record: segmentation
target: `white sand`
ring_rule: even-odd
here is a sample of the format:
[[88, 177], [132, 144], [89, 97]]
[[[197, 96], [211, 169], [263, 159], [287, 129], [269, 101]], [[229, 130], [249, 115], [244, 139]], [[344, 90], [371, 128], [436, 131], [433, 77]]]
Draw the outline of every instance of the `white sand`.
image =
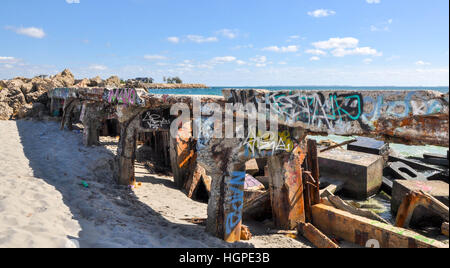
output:
[[[81, 133], [59, 130], [59, 125], [55, 122], [9, 121], [0, 121], [0, 140], [2, 151], [0, 155], [0, 247], [196, 247], [305, 247], [305, 243], [280, 235], [264, 235], [264, 228], [257, 224], [251, 227], [257, 235], [251, 241], [229, 244], [205, 233], [203, 227], [188, 223], [180, 219], [192, 217], [206, 217], [206, 205], [189, 199], [179, 189], [174, 189], [172, 178], [152, 175], [139, 166], [136, 170], [136, 176], [143, 182], [142, 186], [133, 191], [127, 187], [119, 186], [112, 180], [113, 168], [113, 154], [110, 150], [116, 146], [83, 147]], [[83, 180], [90, 184], [87, 189], [80, 184]]]

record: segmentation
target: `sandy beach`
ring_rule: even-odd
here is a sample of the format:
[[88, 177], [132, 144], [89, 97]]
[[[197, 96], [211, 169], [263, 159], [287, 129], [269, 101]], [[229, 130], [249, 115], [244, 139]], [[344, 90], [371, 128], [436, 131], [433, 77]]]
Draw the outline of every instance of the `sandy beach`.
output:
[[109, 140], [102, 140], [102, 146], [85, 148], [82, 144], [82, 134], [78, 132], [60, 131], [58, 122], [14, 121], [0, 121], [0, 137], [3, 152], [0, 156], [0, 241], [0, 247], [64, 247], [145, 247], [191, 247], [198, 248], [221, 247], [309, 247], [308, 242], [281, 235], [265, 235], [263, 231], [267, 228], [259, 223], [245, 223], [250, 225], [254, 236], [250, 241], [229, 244], [206, 233], [203, 226], [191, 224], [181, 219], [196, 217], [206, 217], [207, 204], [191, 200], [182, 192], [174, 187], [172, 177], [149, 174], [147, 170], [138, 164], [136, 170], [137, 180], [142, 182], [142, 186], [132, 190], [128, 187], [117, 185], [113, 180], [113, 161], [116, 145]]

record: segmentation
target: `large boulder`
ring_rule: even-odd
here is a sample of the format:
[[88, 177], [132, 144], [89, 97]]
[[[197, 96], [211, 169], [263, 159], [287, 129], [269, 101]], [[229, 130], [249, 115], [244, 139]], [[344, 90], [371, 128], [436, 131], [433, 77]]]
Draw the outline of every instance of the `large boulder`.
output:
[[22, 89], [21, 89], [24, 83], [20, 80], [18, 79], [14, 79], [6, 82], [6, 88], [8, 88], [8, 92], [9, 92], [8, 96], [10, 97], [15, 96], [19, 94], [22, 94]]
[[8, 89], [3, 87], [0, 84], [0, 102], [7, 102], [8, 93]]
[[74, 85], [75, 81], [74, 75], [72, 74], [70, 70], [66, 69], [62, 72], [57, 74], [51, 78], [51, 79], [53, 83], [56, 87], [70, 87]]
[[[44, 79], [37, 77], [36, 77], [32, 79], [33, 87], [32, 92], [37, 92], [35, 91], [42, 92], [47, 92], [51, 89], [56, 87], [55, 83], [49, 79]], [[57, 85], [60, 86], [62, 85]]]
[[76, 80], [76, 82], [74, 86], [74, 87], [79, 88], [85, 88], [89, 86], [90, 82], [90, 80], [86, 78], [85, 78], [81, 80]]
[[101, 78], [102, 77], [97, 76], [95, 77], [90, 79], [90, 81], [89, 86], [92, 87], [97, 87], [101, 86], [101, 85], [103, 81]]
[[0, 90], [6, 88], [7, 86], [7, 80], [0, 80]]
[[43, 103], [47, 103], [49, 99], [48, 96], [47, 91], [36, 91], [26, 95], [26, 102], [29, 103], [34, 103], [38, 102]]
[[33, 83], [29, 82], [28, 83], [24, 83], [21, 87], [22, 93], [25, 95], [33, 91]]
[[16, 114], [15, 115], [15, 119], [21, 119], [29, 117], [32, 115], [33, 104], [29, 103], [28, 103], [19, 107]]
[[117, 76], [112, 76], [106, 80], [105, 81], [103, 84], [103, 86], [108, 87], [114, 87], [119, 88], [121, 85], [121, 81], [119, 77]]

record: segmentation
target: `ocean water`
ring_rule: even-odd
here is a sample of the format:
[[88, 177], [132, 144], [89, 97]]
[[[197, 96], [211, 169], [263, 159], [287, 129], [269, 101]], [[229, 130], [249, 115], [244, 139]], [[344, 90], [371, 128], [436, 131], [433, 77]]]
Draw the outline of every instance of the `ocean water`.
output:
[[227, 88], [248, 89], [265, 89], [273, 91], [282, 90], [313, 90], [317, 91], [322, 90], [349, 90], [354, 91], [377, 90], [395, 90], [402, 91], [433, 90], [445, 93], [449, 93], [449, 87], [366, 87], [344, 86], [269, 86], [247, 87], [243, 87], [228, 86], [224, 87], [213, 87], [202, 89], [149, 89], [148, 92], [156, 94], [168, 94], [191, 95], [222, 95], [222, 90]]

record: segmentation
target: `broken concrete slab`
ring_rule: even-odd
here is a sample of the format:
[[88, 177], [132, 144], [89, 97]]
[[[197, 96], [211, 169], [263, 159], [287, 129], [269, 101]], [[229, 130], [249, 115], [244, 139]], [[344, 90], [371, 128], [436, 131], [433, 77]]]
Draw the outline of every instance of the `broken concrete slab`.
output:
[[443, 171], [443, 169], [439, 168], [429, 165], [415, 161], [408, 159], [391, 155], [389, 157], [389, 161], [392, 162], [401, 162], [406, 164], [412, 168], [420, 171], [429, 170], [439, 171]]
[[423, 174], [419, 173], [412, 168], [406, 164], [402, 162], [392, 162], [394, 163], [389, 163], [389, 164], [386, 169], [385, 172], [395, 180], [397, 179], [410, 180], [427, 181], [426, 177]]
[[246, 174], [245, 178], [244, 189], [245, 190], [256, 191], [260, 190], [264, 190], [265, 188], [263, 184], [257, 180], [252, 176], [250, 174]]
[[[395, 180], [393, 187], [391, 203], [391, 209], [393, 214], [396, 215], [401, 203], [402, 203], [405, 196], [410, 193], [415, 191], [417, 192], [422, 191], [429, 194], [447, 206], [449, 206], [449, 184], [441, 181], [417, 181]], [[414, 212], [410, 222], [411, 225], [416, 225], [421, 223], [425, 221], [429, 223], [437, 223], [442, 222], [439, 216], [434, 213], [427, 210], [419, 206]]]
[[320, 174], [329, 177], [345, 182], [342, 190], [348, 195], [357, 199], [364, 199], [378, 192], [381, 186], [382, 182], [383, 158], [381, 156], [353, 151], [337, 150], [332, 150], [319, 154], [319, 160]]
[[448, 159], [444, 158], [440, 158], [426, 157], [423, 158], [419, 157], [409, 157], [412, 159], [420, 161], [427, 164], [440, 166], [447, 167], [449, 166], [449, 162]]
[[355, 151], [360, 152], [378, 155], [385, 155], [389, 153], [389, 144], [384, 142], [385, 141], [380, 141], [370, 138], [362, 137], [358, 137], [356, 142], [352, 143], [347, 146], [347, 150]]

